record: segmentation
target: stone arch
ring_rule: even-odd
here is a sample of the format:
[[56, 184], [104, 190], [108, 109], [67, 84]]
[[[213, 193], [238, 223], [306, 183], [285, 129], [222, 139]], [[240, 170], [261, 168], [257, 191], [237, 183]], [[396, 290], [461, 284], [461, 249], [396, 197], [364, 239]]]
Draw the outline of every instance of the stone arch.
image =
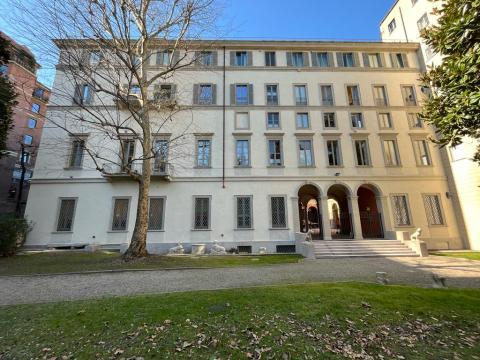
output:
[[312, 234], [312, 238], [318, 240], [323, 238], [321, 206], [320, 204], [321, 192], [320, 188], [315, 183], [305, 183], [297, 189], [298, 200], [298, 205], [300, 232], [304, 233], [309, 232]]
[[370, 183], [365, 183], [358, 186], [356, 191], [361, 225], [362, 235], [365, 238], [384, 238], [384, 227], [382, 213], [382, 193], [380, 189], [377, 185]]

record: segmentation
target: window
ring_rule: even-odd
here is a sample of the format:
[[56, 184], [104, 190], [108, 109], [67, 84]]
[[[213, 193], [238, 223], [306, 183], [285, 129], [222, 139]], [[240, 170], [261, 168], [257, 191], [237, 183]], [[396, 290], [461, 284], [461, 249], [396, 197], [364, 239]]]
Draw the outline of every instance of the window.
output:
[[429, 25], [429, 21], [427, 13], [424, 13], [421, 18], [417, 21], [417, 25], [418, 29], [420, 32]]
[[378, 113], [379, 127], [381, 129], [390, 129], [393, 127], [390, 113]]
[[160, 84], [155, 86], [154, 95], [154, 97], [155, 101], [162, 102], [167, 102], [174, 99], [175, 97], [176, 90], [176, 86], [172, 84]]
[[240, 112], [235, 114], [235, 129], [240, 130], [246, 130], [250, 128], [249, 115], [249, 113], [247, 112]]
[[378, 85], [373, 87], [375, 106], [386, 106], [388, 105], [386, 88], [382, 85], [378, 86]]
[[140, 97], [141, 95], [141, 90], [140, 86], [136, 85], [131, 85], [128, 91], [128, 95], [134, 95]]
[[397, 27], [395, 18], [393, 19], [392, 19], [388, 25], [388, 27], [389, 33], [392, 33], [396, 28]]
[[309, 118], [308, 113], [297, 113], [296, 116], [296, 127], [299, 129], [306, 129], [310, 128]]
[[286, 228], [287, 225], [286, 220], [286, 202], [284, 196], [271, 196], [270, 199], [271, 221], [272, 228]]
[[237, 229], [251, 229], [253, 221], [252, 216], [252, 196], [236, 196], [236, 225]]
[[410, 226], [411, 224], [409, 211], [407, 197], [408, 196], [400, 194], [398, 195], [392, 195], [392, 202], [395, 222], [396, 226]]
[[253, 103], [253, 87], [252, 85], [242, 84], [236, 84], [234, 85], [233, 86], [234, 96], [232, 100], [232, 104], [241, 105], [248, 105]]
[[125, 198], [115, 198], [114, 201], [112, 224], [111, 231], [126, 231], [127, 229], [128, 216], [129, 204], [129, 199]]
[[156, 62], [157, 65], [163, 66], [167, 66], [170, 64], [170, 60], [172, 56], [172, 52], [167, 50], [165, 50], [157, 53]]
[[269, 161], [268, 165], [273, 167], [277, 166], [281, 166], [283, 165], [282, 154], [282, 144], [281, 140], [277, 139], [270, 139], [268, 141]]
[[267, 128], [280, 128], [280, 117], [278, 112], [271, 112], [267, 113]]
[[326, 144], [327, 146], [327, 152], [328, 162], [329, 166], [341, 166], [342, 162], [341, 163], [340, 146], [339, 140], [327, 140]]
[[307, 92], [306, 85], [296, 85], [294, 86], [295, 104], [298, 105], [307, 105], [308, 102], [307, 97]]
[[150, 197], [149, 200], [148, 224], [148, 231], [160, 231], [164, 229], [164, 212], [165, 198], [159, 197]]
[[352, 52], [345, 52], [341, 53], [337, 53], [337, 62], [339, 67], [353, 67], [358, 66], [357, 54]]
[[74, 216], [76, 204], [76, 199], [60, 199], [60, 205], [57, 222], [57, 227], [56, 231], [61, 232], [71, 232], [73, 228]]
[[29, 164], [31, 158], [30, 153], [29, 153], [25, 151], [22, 153], [21, 153], [19, 158], [20, 164], [23, 161], [24, 164]]
[[32, 129], [35, 128], [36, 128], [37, 122], [38, 121], [32, 118], [30, 118], [29, 120], [28, 118], [28, 122], [27, 124], [28, 128]]
[[332, 55], [327, 52], [315, 52], [317, 53], [312, 53], [312, 62], [313, 66], [322, 67], [328, 67], [332, 66], [332, 62], [330, 56]]
[[267, 105], [278, 105], [278, 86], [275, 84], [267, 84], [266, 87]]
[[98, 64], [100, 63], [102, 59], [102, 55], [101, 52], [97, 51], [92, 51], [91, 53], [90, 51], [90, 56], [89, 61], [90, 59], [90, 64]]
[[408, 62], [407, 55], [403, 53], [393, 53], [395, 54], [390, 54], [391, 58], [392, 66], [396, 68], [404, 68], [408, 67]]
[[273, 67], [276, 66], [276, 53], [274, 52], [265, 52], [265, 66], [269, 67]]
[[304, 53], [302, 52], [292, 52], [291, 55], [291, 65], [295, 67], [304, 67], [305, 65]]
[[153, 149], [154, 153], [153, 166], [153, 172], [159, 174], [165, 174], [167, 170], [168, 157], [169, 145], [169, 141], [166, 139], [155, 139]]
[[415, 140], [413, 141], [414, 147], [414, 151], [416, 156], [417, 162], [418, 165], [425, 166], [429, 166], [432, 164], [431, 163], [428, 146], [426, 140]]
[[409, 126], [412, 129], [420, 129], [424, 127], [423, 122], [419, 115], [420, 114], [412, 113], [408, 113], [407, 115]]
[[7, 72], [8, 74], [8, 69], [9, 69], [8, 65], [4, 64], [2, 65], [0, 65], [0, 76], [6, 76]]
[[40, 111], [40, 105], [37, 103], [32, 103], [31, 107], [31, 111], [34, 113], [39, 113]]
[[236, 51], [238, 52], [234, 52], [234, 66], [241, 66], [243, 67], [248, 65], [248, 55], [246, 51]]
[[406, 106], [416, 106], [417, 104], [414, 88], [413, 86], [402, 86], [402, 95]]
[[210, 167], [211, 161], [211, 140], [209, 139], [197, 139], [197, 167]]
[[365, 53], [363, 54], [364, 66], [367, 67], [374, 68], [378, 68], [383, 67], [382, 55], [379, 53]]
[[74, 168], [78, 168], [82, 167], [84, 152], [85, 144], [85, 140], [81, 139], [74, 139], [72, 142], [70, 158], [69, 165], [69, 167]]
[[370, 161], [368, 145], [368, 141], [366, 140], [356, 140], [354, 141], [355, 147], [355, 151], [357, 163], [358, 166], [370, 166]]
[[216, 88], [215, 85], [211, 84], [200, 84], [198, 85], [194, 85], [194, 104], [207, 105], [215, 104], [216, 100], [214, 99], [215, 97]]
[[202, 51], [198, 56], [198, 64], [202, 65], [203, 66], [211, 66], [216, 65], [214, 59], [214, 53], [211, 51]]
[[320, 86], [321, 94], [321, 101], [323, 106], [333, 106], [334, 104], [333, 90], [332, 85], [322, 85]]
[[122, 139], [121, 142], [121, 161], [124, 168], [126, 167], [130, 167], [132, 162], [133, 162], [135, 154], [135, 140], [133, 139]]
[[74, 97], [74, 103], [78, 105], [87, 105], [92, 103], [93, 93], [91, 86], [87, 84], [79, 84], [81, 85], [76, 85]]
[[360, 104], [360, 98], [359, 87], [356, 85], [351, 85], [347, 86], [347, 93], [348, 105], [353, 106], [359, 106]]
[[194, 230], [208, 230], [210, 227], [210, 197], [194, 197]]
[[45, 96], [45, 89], [41, 88], [36, 88], [33, 93], [33, 96], [39, 98], [39, 99], [43, 99], [47, 98]]
[[329, 113], [323, 113], [324, 127], [327, 128], [335, 128], [337, 127], [335, 113], [331, 112], [327, 112]]
[[236, 141], [236, 166], [243, 167], [248, 167], [250, 164], [250, 147], [249, 140], [245, 139], [239, 139], [237, 140]]
[[440, 199], [439, 195], [435, 194], [429, 194], [423, 196], [424, 203], [428, 221], [429, 225], [444, 225], [444, 219], [441, 206]]
[[298, 141], [299, 153], [299, 165], [302, 167], [311, 167], [314, 165], [313, 162], [313, 158], [312, 141], [310, 140], [300, 140]]
[[32, 145], [33, 139], [34, 138], [30, 135], [24, 135], [23, 138], [23, 143], [26, 145]]
[[363, 114], [361, 113], [352, 113], [350, 114], [352, 127], [357, 129], [361, 129], [365, 128], [365, 124], [363, 118]]
[[387, 166], [399, 166], [400, 162], [396, 140], [389, 139], [391, 140], [383, 140], [383, 145], [385, 164]]

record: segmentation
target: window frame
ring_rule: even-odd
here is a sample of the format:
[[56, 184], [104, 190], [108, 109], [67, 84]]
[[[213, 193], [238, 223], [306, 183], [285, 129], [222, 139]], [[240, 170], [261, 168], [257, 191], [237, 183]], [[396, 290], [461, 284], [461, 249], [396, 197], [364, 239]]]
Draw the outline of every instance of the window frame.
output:
[[[131, 196], [115, 196], [113, 197], [112, 198], [112, 202], [110, 219], [110, 223], [109, 232], [117, 233], [121, 233], [128, 232], [130, 216]], [[128, 200], [127, 210], [127, 214], [125, 224], [125, 229], [113, 229], [114, 222], [115, 208], [115, 204], [116, 200]]]
[[[424, 206], [425, 213], [427, 220], [428, 226], [431, 227], [446, 227], [447, 225], [444, 208], [443, 206], [442, 197], [440, 193], [421, 193]], [[434, 196], [437, 198], [438, 202], [439, 209], [438, 209], [441, 217], [442, 223], [440, 224], [435, 224], [430, 220], [433, 220], [433, 216], [430, 214], [429, 216], [429, 210], [428, 212], [427, 207], [426, 198], [429, 196]]]
[[[415, 85], [411, 84], [401, 84], [401, 92], [403, 100], [404, 106], [412, 107], [414, 106], [418, 106], [418, 98], [416, 92]], [[414, 100], [411, 104], [410, 100], [408, 103], [406, 97], [406, 93], [404, 93], [404, 89], [406, 89], [407, 88], [411, 88]]]
[[[245, 136], [235, 136], [234, 141], [234, 168], [251, 168], [251, 162], [252, 158], [251, 153], [251, 137], [247, 135], [243, 135]], [[247, 141], [248, 159], [247, 164], [238, 164], [238, 152], [237, 154], [238, 148], [238, 142], [241, 141]]]
[[[147, 232], [165, 232], [165, 226], [166, 206], [166, 201], [167, 197], [165, 195], [161, 196], [149, 196], [148, 199], [148, 217]], [[161, 225], [162, 223], [161, 229], [151, 229], [150, 226], [150, 208], [151, 200], [153, 199], [162, 199], [163, 201], [163, 206], [161, 219]]]
[[[212, 167], [212, 150], [213, 136], [207, 135], [209, 136], [203, 135], [201, 136], [195, 136], [195, 168], [198, 169], [208, 169]], [[209, 149], [208, 164], [206, 165], [200, 165], [199, 162], [199, 146], [198, 146], [200, 141], [209, 141]]]
[[[288, 199], [287, 195], [283, 194], [271, 194], [273, 195], [268, 195], [269, 209], [269, 223], [270, 227], [269, 230], [288, 230], [289, 223], [288, 218], [288, 204], [287, 199]], [[272, 202], [272, 198], [283, 198], [285, 211], [284, 214], [285, 221], [285, 225], [281, 227], [280, 226], [276, 227], [273, 226], [273, 215]]]
[[[362, 100], [360, 86], [361, 85], [352, 83], [350, 84], [345, 84], [346, 103], [347, 106], [352, 107], [358, 106], [362, 106]], [[348, 91], [349, 87], [356, 87], [358, 92], [358, 104], [350, 104]], [[353, 101], [353, 97], [352, 95], [352, 99]]]
[[[310, 113], [307, 111], [298, 111], [296, 112], [295, 113], [295, 128], [298, 130], [307, 130], [311, 129], [311, 124]], [[309, 126], [305, 127], [300, 127], [298, 121], [298, 116], [300, 115], [306, 115], [307, 125]]]
[[[252, 230], [254, 229], [254, 225], [253, 204], [253, 195], [234, 195], [234, 222], [235, 226], [234, 230], [240, 231], [247, 230]], [[238, 199], [240, 198], [249, 198], [250, 200], [250, 226], [248, 227], [239, 227], [238, 224]]]
[[[281, 112], [279, 111], [268, 111], [267, 110], [265, 120], [266, 118], [266, 129], [269, 130], [281, 130], [282, 126], [281, 125]], [[272, 114], [277, 114], [278, 116], [278, 127], [270, 127], [269, 124], [269, 115]]]
[[[235, 130], [245, 131], [246, 130], [250, 130], [251, 126], [250, 125], [250, 113], [247, 111], [235, 111], [234, 118], [234, 126]], [[248, 126], [244, 128], [238, 126], [237, 117], [240, 114], [246, 114]]]
[[[331, 130], [338, 129], [338, 125], [337, 116], [335, 111], [325, 111], [321, 113], [322, 119], [322, 125], [324, 130]], [[335, 126], [333, 127], [329, 127], [325, 126], [325, 115], [327, 114], [333, 114], [333, 119]]]
[[[296, 84], [292, 84], [293, 91], [293, 95], [294, 105], [297, 106], [308, 106], [309, 104], [309, 99], [308, 88], [307, 84], [303, 83], [294, 83]], [[305, 103], [298, 103], [297, 101], [296, 92], [296, 88], [301, 88], [302, 86], [305, 90]]]
[[[356, 130], [365, 130], [367, 129], [366, 124], [366, 120], [364, 115], [363, 112], [359, 111], [351, 111], [347, 114], [349, 114], [350, 125], [351, 129]], [[362, 127], [354, 126], [352, 117], [355, 113], [355, 115], [359, 114], [360, 115], [360, 119], [363, 126]]]
[[[265, 67], [276, 67], [277, 65], [276, 56], [276, 52], [274, 51], [265, 51]], [[272, 60], [271, 56], [269, 57], [268, 55], [272, 55], [273, 53], [273, 66], [271, 60]]]
[[[282, 137], [274, 136], [268, 136], [267, 139], [267, 168], [280, 168], [284, 167], [284, 158], [283, 139]], [[280, 160], [281, 160], [279, 165], [275, 165], [270, 163], [270, 141], [279, 141], [280, 143]]]
[[[325, 139], [324, 137], [325, 149], [326, 161], [327, 167], [332, 168], [339, 168], [343, 167], [343, 159], [341, 142], [341, 138], [339, 137], [326, 137]], [[337, 142], [338, 156], [338, 160], [339, 160], [337, 165], [331, 165], [329, 159], [329, 152], [328, 143], [333, 141]]]
[[[392, 130], [394, 129], [394, 125], [392, 115], [393, 114], [389, 111], [377, 111], [377, 114], [378, 126], [380, 130]], [[387, 118], [388, 116], [390, 126], [388, 127], [386, 127], [382, 126], [381, 114], [382, 115], [387, 115]]]
[[[33, 136], [28, 134], [24, 134], [22, 138], [22, 143], [25, 145], [29, 146], [33, 144]], [[25, 139], [30, 139], [30, 141], [28, 142], [25, 141]]]
[[33, 113], [38, 114], [40, 113], [41, 109], [41, 105], [37, 103], [33, 102], [32, 102], [30, 111]]
[[[364, 168], [372, 167], [372, 161], [370, 147], [368, 139], [368, 137], [355, 137], [351, 140], [353, 140], [353, 146], [355, 163], [355, 167]], [[366, 145], [366, 148], [367, 164], [359, 164], [359, 161], [357, 153], [357, 145], [356, 145], [358, 141], [365, 141]]]
[[[250, 92], [251, 84], [245, 83], [235, 83], [234, 86], [234, 90], [235, 92], [234, 94], [235, 104], [233, 105], [238, 106], [248, 106], [253, 104], [250, 104]], [[246, 89], [246, 102], [243, 102], [239, 103], [238, 100], [237, 93], [237, 89], [240, 87], [245, 87]]]
[[[301, 168], [315, 168], [315, 159], [314, 148], [313, 137], [309, 135], [310, 136], [297, 136], [296, 142], [297, 154], [298, 167]], [[301, 163], [301, 157], [300, 142], [303, 142], [301, 141], [306, 141], [310, 142], [311, 161], [310, 165]]]
[[[74, 226], [75, 224], [75, 220], [76, 210], [78, 202], [79, 197], [59, 197], [57, 201], [57, 208], [55, 224], [54, 225], [54, 229], [53, 233], [73, 233]], [[58, 230], [59, 222], [59, 218], [61, 209], [62, 201], [65, 200], [74, 200], [74, 204], [72, 216], [72, 222], [70, 230]]]
[[[79, 169], [83, 168], [85, 146], [86, 140], [87, 142], [88, 135], [74, 135], [70, 137], [71, 142], [69, 154], [67, 168], [72, 169]], [[72, 160], [74, 155], [75, 143], [77, 142], [81, 142], [83, 143], [81, 156], [80, 163], [78, 166], [74, 165], [72, 165]]]
[[[194, 195], [192, 196], [193, 200], [193, 209], [192, 214], [193, 212], [192, 221], [192, 227], [191, 231], [211, 231], [212, 215], [212, 195]], [[196, 215], [195, 211], [196, 207], [196, 200], [199, 199], [206, 199], [204, 198], [208, 199], [208, 226], [205, 228], [196, 228], [196, 224], [195, 221]]]
[[[390, 103], [386, 84], [372, 84], [372, 91], [374, 103], [374, 106], [379, 107], [388, 107]], [[381, 104], [378, 103], [378, 99], [376, 97], [376, 91], [374, 91], [378, 88], [382, 88], [383, 90], [384, 99], [382, 100], [385, 101]]]
[[[277, 106], [280, 104], [279, 91], [279, 84], [277, 83], [266, 83], [265, 86], [265, 105], [268, 106]], [[274, 103], [269, 103], [268, 98], [269, 100], [268, 89], [269, 86], [275, 86], [276, 88], [276, 102]]]
[[[423, 120], [420, 118], [418, 113], [410, 112], [406, 112], [408, 125], [410, 130], [422, 130], [425, 128], [425, 124]], [[414, 115], [418, 121], [419, 119], [420, 121], [421, 126], [420, 127], [412, 126], [412, 122], [410, 120], [410, 115]]]
[[[333, 83], [320, 83], [319, 86], [319, 92], [320, 102], [321, 106], [330, 107], [336, 106], [334, 105], [336, 104], [335, 97], [334, 87]], [[325, 103], [323, 97], [323, 90], [322, 92], [323, 87], [329, 87], [331, 91], [331, 97], [332, 95], [331, 102], [332, 103]]]
[[[412, 145], [413, 149], [417, 167], [431, 167], [433, 166], [433, 162], [429, 145], [428, 144], [428, 140], [423, 137], [417, 137], [413, 136], [411, 137]], [[427, 155], [429, 164], [423, 164], [422, 161], [420, 154], [417, 149], [416, 144], [417, 141], [421, 141], [424, 142], [425, 146], [426, 154]]]
[[[35, 119], [30, 117], [29, 119], [28, 117], [27, 124], [27, 128], [31, 129], [35, 129], [37, 127], [38, 121]], [[31, 122], [34, 122], [34, 127], [30, 126]]]
[[[390, 196], [393, 223], [395, 228], [409, 228], [414, 227], [412, 214], [409, 200], [408, 193], [391, 193]], [[394, 198], [396, 197], [400, 197], [401, 196], [405, 198], [406, 213], [408, 217], [408, 224], [399, 224], [396, 222], [395, 209], [396, 209], [395, 204]]]
[[387, 26], [389, 33], [390, 34], [394, 32], [397, 27], [396, 20], [394, 17], [388, 24]]
[[[398, 142], [397, 138], [393, 136], [382, 136], [380, 137], [385, 167], [394, 168], [401, 167], [402, 165]], [[388, 164], [387, 161], [385, 142], [387, 141], [392, 141], [393, 143], [395, 154], [396, 160], [396, 164]]]

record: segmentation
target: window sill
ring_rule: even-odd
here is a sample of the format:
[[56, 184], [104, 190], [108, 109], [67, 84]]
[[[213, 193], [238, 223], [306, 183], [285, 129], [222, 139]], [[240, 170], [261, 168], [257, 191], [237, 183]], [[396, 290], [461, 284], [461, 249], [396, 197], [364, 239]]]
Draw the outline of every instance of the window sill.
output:
[[373, 168], [373, 165], [354, 165], [358, 168]]
[[396, 225], [393, 227], [398, 228], [415, 228], [415, 226], [413, 225]]
[[401, 165], [385, 165], [386, 168], [400, 168], [403, 166]]
[[83, 167], [81, 166], [79, 167], [64, 167], [64, 170], [68, 171], [79, 170], [83, 170]]
[[278, 166], [273, 165], [269, 165], [266, 167], [270, 169], [281, 168], [285, 168], [285, 167], [284, 165]]
[[256, 229], [252, 228], [235, 228], [234, 231], [253, 231]]
[[191, 231], [198, 232], [205, 232], [212, 231], [212, 229], [191, 229]]
[[344, 165], [327, 165], [327, 168], [333, 168], [337, 169], [340, 168], [344, 168]]
[[428, 227], [435, 228], [445, 228], [448, 226], [445, 224], [438, 225], [430, 224], [429, 224]]
[[107, 231], [107, 233], [127, 233], [130, 231], [126, 230], [111, 230]]
[[237, 169], [250, 169], [253, 167], [250, 165], [235, 165], [234, 168]]
[[158, 233], [161, 232], [159, 233], [164, 232], [166, 231], [163, 229], [161, 230], [147, 230], [147, 232], [156, 233]]
[[307, 169], [313, 169], [317, 167], [314, 165], [307, 165], [309, 166], [305, 165], [298, 165], [298, 168]]
[[288, 227], [282, 228], [273, 228], [271, 227], [268, 229], [272, 231], [276, 230], [280, 230], [282, 231], [289, 230], [289, 229]]
[[51, 234], [73, 234], [73, 231], [52, 231]]
[[194, 166], [194, 169], [212, 169], [212, 167], [210, 166], [206, 167], [208, 166]]

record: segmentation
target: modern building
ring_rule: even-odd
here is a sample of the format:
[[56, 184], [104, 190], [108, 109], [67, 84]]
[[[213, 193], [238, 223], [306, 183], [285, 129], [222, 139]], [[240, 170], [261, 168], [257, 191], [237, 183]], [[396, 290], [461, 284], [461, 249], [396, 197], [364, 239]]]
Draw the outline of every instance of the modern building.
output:
[[[457, 215], [461, 230], [467, 240], [466, 246], [476, 250], [480, 250], [480, 224], [477, 213], [480, 208], [480, 166], [471, 160], [480, 144], [475, 139], [465, 138], [462, 144], [455, 147], [449, 147], [443, 154], [451, 191], [452, 200], [456, 206]], [[437, 24], [439, 14], [434, 10], [442, 7], [442, 1], [412, 0], [397, 0], [381, 23], [380, 28], [382, 40], [387, 41], [394, 41], [419, 42], [421, 47], [419, 54], [419, 58], [423, 64], [422, 68], [423, 72], [429, 67], [433, 67], [440, 64], [442, 60], [442, 55], [434, 53], [430, 47], [423, 41], [420, 35], [421, 30]]]
[[[182, 156], [170, 156], [174, 149], [168, 149], [161, 159], [168, 163], [154, 172], [150, 189], [148, 247], [150, 252], [163, 252], [180, 242], [185, 245], [218, 241], [226, 247], [255, 252], [265, 246], [268, 252], [291, 252], [297, 233], [312, 230], [315, 239], [395, 239], [397, 230], [411, 232], [420, 227], [429, 249], [460, 249], [464, 247], [459, 230], [439, 149], [426, 139], [434, 132], [417, 117], [423, 95], [419, 81], [422, 65], [418, 59], [419, 44], [415, 43], [369, 42], [251, 41], [221, 41], [202, 50], [203, 42], [193, 44], [210, 60], [181, 70], [166, 82], [156, 84], [156, 88], [167, 89], [175, 102], [189, 109], [175, 114], [175, 121], [155, 136], [160, 142], [185, 134]], [[53, 124], [44, 130], [26, 213], [36, 224], [27, 241], [28, 246], [65, 246], [95, 243], [116, 248], [129, 241], [134, 226], [138, 185], [120, 169], [111, 169], [115, 176], [101, 176], [76, 140], [80, 135], [86, 143], [98, 141], [95, 134], [78, 132], [73, 139]], [[80, 110], [72, 98], [82, 96], [66, 75], [68, 69], [59, 62], [47, 119], [69, 121], [67, 114]], [[133, 156], [139, 151], [139, 142], [127, 135], [121, 143], [102, 143], [111, 156], [124, 150]], [[162, 68], [162, 56], [151, 56], [150, 65], [152, 73]], [[88, 95], [88, 103], [94, 107], [98, 99]], [[158, 121], [158, 115], [152, 110], [151, 121]], [[118, 117], [125, 111], [117, 107]], [[186, 132], [183, 124], [192, 124]], [[160, 47], [152, 51], [164, 52]], [[102, 105], [109, 99], [101, 98]]]
[[[9, 63], [0, 67], [0, 74], [7, 77], [15, 86], [17, 104], [14, 109], [13, 121], [14, 127], [9, 134], [7, 141], [7, 149], [8, 155], [0, 158], [0, 214], [15, 212], [19, 192], [22, 173], [21, 161], [23, 156], [25, 167], [25, 171], [22, 195], [20, 201], [21, 209], [23, 213], [28, 195], [30, 180], [32, 176], [45, 119], [46, 107], [50, 94], [50, 90], [38, 81], [36, 73], [40, 66], [36, 61], [34, 55], [24, 46], [17, 43], [6, 35], [0, 32], [0, 36], [8, 39], [11, 43]], [[22, 156], [22, 143], [25, 150]]]

